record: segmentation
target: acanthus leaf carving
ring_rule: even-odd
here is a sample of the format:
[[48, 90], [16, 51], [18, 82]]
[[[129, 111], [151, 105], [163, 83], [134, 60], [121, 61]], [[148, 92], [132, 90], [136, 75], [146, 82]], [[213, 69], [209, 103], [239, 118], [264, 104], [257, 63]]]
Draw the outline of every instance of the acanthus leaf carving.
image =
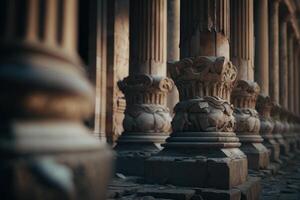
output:
[[174, 80], [180, 94], [180, 99], [183, 100], [191, 99], [196, 97], [213, 96], [218, 96], [226, 100], [230, 101], [230, 94], [234, 84], [237, 74], [237, 70], [235, 66], [229, 61], [224, 57], [218, 57], [200, 56], [196, 57], [186, 58], [177, 62], [168, 63], [172, 79]]
[[130, 105], [126, 107], [125, 113], [125, 117], [123, 123], [124, 130], [127, 132], [149, 132], [166, 133], [170, 132], [171, 128], [171, 118], [169, 114], [169, 110], [165, 107], [160, 105], [146, 104], [137, 104], [133, 105]]
[[237, 134], [255, 134], [255, 135], [259, 134], [260, 124], [259, 116], [256, 110], [255, 109], [256, 102], [258, 94], [260, 91], [260, 89], [257, 83], [252, 81], [246, 80], [238, 80], [234, 89], [231, 95], [232, 101], [235, 107], [233, 116], [234, 115], [235, 116], [237, 124], [236, 129]]
[[172, 122], [172, 127], [174, 132], [207, 132], [215, 132], [217, 131], [222, 132], [233, 131], [235, 121], [232, 115], [233, 109], [231, 105], [226, 101], [218, 97], [207, 96], [202, 98], [200, 97], [186, 101], [181, 102], [176, 105], [175, 110], [176, 114]]
[[274, 104], [269, 96], [266, 96], [262, 94], [259, 94], [257, 99], [256, 108], [259, 113], [260, 123], [260, 134], [264, 135], [268, 135], [272, 134], [272, 130], [274, 129], [274, 123], [270, 117], [272, 108]]

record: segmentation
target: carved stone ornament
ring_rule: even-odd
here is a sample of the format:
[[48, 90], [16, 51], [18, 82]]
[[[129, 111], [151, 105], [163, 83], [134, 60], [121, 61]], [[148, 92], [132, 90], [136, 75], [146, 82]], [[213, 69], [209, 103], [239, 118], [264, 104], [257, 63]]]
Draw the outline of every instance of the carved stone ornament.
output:
[[290, 126], [288, 122], [288, 117], [289, 113], [285, 108], [281, 107], [280, 112], [279, 110], [280, 119], [282, 123], [283, 127], [282, 125], [283, 130], [282, 128], [283, 137], [286, 138], [284, 137], [288, 134]]
[[149, 104], [137, 104], [135, 105], [130, 105], [126, 107], [125, 113], [125, 117], [123, 123], [123, 127], [125, 131], [132, 132], [169, 132], [171, 128], [171, 120], [172, 120], [169, 114], [169, 111], [165, 106]]
[[275, 104], [272, 108], [271, 111], [271, 115], [273, 120], [274, 126], [274, 128], [272, 132], [274, 134], [275, 138], [277, 134], [281, 134], [283, 130], [283, 125], [280, 119], [280, 112], [281, 106], [279, 104]]
[[212, 57], [200, 56], [196, 57], [186, 58], [177, 62], [172, 63], [168, 63], [172, 79], [174, 80], [180, 95], [180, 101], [191, 99], [196, 97], [213, 96], [217, 96], [221, 98], [230, 102], [230, 94], [235, 80], [237, 75], [237, 70], [235, 66], [229, 61], [224, 57]]
[[269, 96], [265, 96], [261, 94], [258, 97], [256, 105], [256, 108], [259, 113], [260, 123], [260, 134], [263, 135], [264, 138], [273, 138], [272, 132], [274, 127], [274, 124], [270, 116], [271, 111], [273, 104], [273, 103], [270, 97]]
[[166, 77], [159, 76], [153, 75], [139, 74], [141, 75], [131, 75], [118, 82], [119, 89], [124, 93], [126, 100], [126, 105], [139, 104], [149, 104], [166, 105], [166, 97], [167, 93], [171, 91], [175, 83], [170, 79]]
[[164, 135], [160, 142], [163, 142], [168, 133], [171, 131], [171, 119], [168, 108], [166, 106], [166, 97], [167, 93], [171, 91], [174, 84], [172, 80], [168, 78], [159, 76], [151, 75], [146, 75], [143, 74], [139, 75], [131, 75], [122, 80], [118, 82], [119, 89], [125, 94], [126, 102], [125, 117], [123, 121], [124, 132], [120, 138], [118, 143], [122, 142], [139, 141], [144, 139], [149, 141], [149, 138], [153, 138], [153, 140], [157, 141], [156, 136], [159, 137], [162, 135]]
[[258, 114], [255, 109], [256, 101], [260, 89], [257, 83], [252, 81], [244, 80], [239, 80], [236, 85], [231, 95], [232, 101], [235, 107], [233, 115], [236, 119], [236, 129], [235, 131], [239, 137], [242, 142], [263, 142], [261, 136], [259, 136], [260, 122]]
[[233, 131], [235, 123], [234, 117], [232, 115], [233, 111], [233, 107], [229, 102], [224, 100], [219, 97], [211, 96], [205, 96], [207, 97], [200, 98], [200, 97], [186, 101], [181, 102], [176, 105], [175, 109], [175, 116], [172, 122], [173, 132], [181, 132], [195, 132], [199, 131], [204, 132], [218, 132], [216, 131], [224, 132]]
[[173, 132], [164, 145], [166, 147], [178, 147], [209, 148], [213, 147], [220, 148], [232, 148], [241, 146], [238, 139], [233, 131], [234, 130], [235, 122], [233, 115], [233, 107], [229, 102], [231, 90], [236, 77], [237, 71], [235, 67], [224, 57], [207, 57], [201, 56], [199, 57], [187, 58], [169, 65], [172, 77], [179, 91], [180, 97], [180, 102], [174, 107], [175, 115], [172, 122]]

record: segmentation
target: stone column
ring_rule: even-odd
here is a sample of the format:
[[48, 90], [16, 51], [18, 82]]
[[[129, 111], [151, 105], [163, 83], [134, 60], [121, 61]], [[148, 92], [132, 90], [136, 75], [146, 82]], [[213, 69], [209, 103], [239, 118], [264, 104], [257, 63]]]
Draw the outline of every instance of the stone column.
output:
[[1, 2], [0, 10], [2, 14], [0, 18], [1, 25], [0, 38], [0, 64], [1, 98], [0, 105], [2, 134], [0, 140], [0, 149], [1, 155], [0, 174], [1, 194], [4, 199], [56, 199], [104, 199], [111, 168], [110, 164], [112, 155], [100, 141], [92, 135], [90, 131], [83, 125], [82, 121], [89, 116], [93, 109], [92, 105], [94, 96], [93, 89], [86, 79], [77, 51], [77, 1], [63, 1], [49, 0], [43, 1], [39, 0], [17, 1], [6, 0]]
[[269, 94], [269, 40], [268, 17], [268, 0], [256, 0], [254, 1], [255, 5], [254, 21], [255, 27], [255, 63], [254, 61], [255, 67], [255, 79], [259, 85], [261, 89], [261, 93], [268, 96]]
[[252, 80], [253, 82], [254, 76], [254, 27], [253, 22], [254, 18], [253, 13], [253, 0], [232, 0], [231, 3], [231, 44], [230, 53], [231, 59], [233, 63], [238, 69], [238, 79], [247, 80]]
[[290, 33], [288, 39], [288, 101], [288, 108], [290, 112], [294, 112], [294, 98], [295, 94], [294, 77], [294, 57], [293, 59], [294, 51], [294, 37], [293, 33]]
[[[179, 60], [180, 52], [179, 46], [180, 34], [180, 0], [167, 0], [167, 8], [168, 6], [167, 13], [167, 59], [170, 63], [170, 61], [175, 61]], [[178, 91], [176, 87], [173, 87], [172, 91], [170, 93], [167, 97], [167, 105], [170, 110], [170, 113], [173, 114], [173, 111], [176, 104], [179, 100], [179, 96]], [[168, 70], [168, 77], [170, 76], [169, 69]]]
[[126, 102], [125, 117], [123, 121], [123, 125], [124, 131], [118, 140], [115, 148], [118, 154], [117, 165], [117, 171], [125, 174], [136, 175], [144, 175], [144, 160], [160, 150], [160, 144], [163, 143], [171, 130], [171, 119], [168, 108], [166, 106], [166, 94], [171, 91], [174, 84], [172, 80], [166, 77], [166, 49], [167, 2], [164, 0], [132, 0], [130, 3], [130, 55], [129, 76], [118, 82], [118, 86], [125, 96]]
[[274, 139], [272, 132], [274, 125], [270, 117], [271, 107], [272, 105], [271, 100], [268, 95], [269, 95], [269, 44], [268, 9], [268, 0], [255, 0], [254, 18], [255, 30], [255, 79], [261, 87], [261, 91], [258, 97], [258, 100], [256, 108], [259, 113], [260, 123], [260, 127], [259, 134], [264, 138], [263, 144], [269, 151], [271, 160], [275, 161], [279, 160], [280, 147], [278, 143]]
[[[146, 166], [146, 180], [161, 183], [166, 181], [170, 184], [185, 186], [200, 187], [219, 189], [224, 189], [223, 191], [211, 190], [209, 199], [217, 199], [218, 192], [229, 194], [229, 198], [233, 198], [231, 191], [232, 187], [244, 184], [247, 178], [247, 162], [245, 154], [240, 151], [238, 139], [233, 131], [235, 123], [233, 115], [233, 109], [230, 103], [230, 94], [237, 75], [237, 69], [229, 60], [229, 0], [190, 0], [181, 2], [181, 39], [180, 43], [182, 60], [173, 63], [169, 63], [172, 77], [179, 91], [180, 101], [175, 107], [175, 115], [172, 122], [173, 132], [167, 140], [162, 151], [148, 160]], [[254, 198], [258, 198], [256, 193], [252, 193]]]
[[269, 81], [269, 91], [272, 102], [273, 101], [278, 104], [279, 102], [279, 0], [272, 0], [274, 1], [270, 1], [269, 6], [269, 69], [269, 79], [273, 81]]
[[[253, 71], [254, 65], [254, 58], [253, 54], [254, 42], [254, 37], [253, 33], [254, 29], [254, 14], [253, 12], [254, 0], [231, 0], [231, 17], [232, 21], [231, 26], [231, 42], [232, 40], [231, 56], [233, 61], [238, 67], [239, 74], [237, 83], [231, 95], [233, 105], [235, 106], [234, 115], [236, 119], [236, 132], [242, 144], [240, 148], [247, 156], [248, 160], [248, 167], [252, 169], [263, 169], [267, 167], [269, 163], [268, 152], [267, 148], [262, 143], [263, 139], [259, 134], [260, 125], [258, 113], [255, 109], [255, 105], [258, 93], [261, 90], [257, 83], [253, 81], [254, 77]], [[267, 17], [266, 4], [265, 0], [262, 0], [256, 4], [256, 17], [261, 19], [260, 23], [262, 24], [267, 21]], [[256, 62], [260, 68], [262, 79], [268, 76], [266, 68], [268, 67], [267, 62], [263, 57], [257, 57]], [[256, 24], [257, 29], [256, 34], [259, 40], [267, 39], [267, 28], [262, 30], [260, 24]], [[259, 47], [267, 55], [268, 51], [267, 45], [262, 42]], [[262, 92], [268, 92], [268, 79], [260, 82], [264, 84], [265, 91]], [[259, 14], [264, 13], [262, 16]]]
[[201, 55], [206, 56], [223, 56], [229, 59], [229, 44], [228, 40], [230, 36], [230, 25], [229, 0], [215, 0], [211, 1], [207, 0], [190, 0], [181, 2], [180, 35], [180, 58], [186, 58], [192, 56], [197, 56]]
[[281, 105], [285, 108], [288, 108], [288, 61], [288, 56], [287, 52], [288, 48], [287, 37], [287, 25], [288, 17], [285, 16], [281, 18], [280, 25], [280, 50], [279, 54], [280, 58], [280, 67], [279, 72], [280, 76], [279, 77], [280, 84], [279, 97], [280, 95], [279, 101]]
[[90, 70], [90, 74], [96, 77], [92, 77], [95, 82], [96, 87], [95, 90], [95, 115], [94, 122], [95, 126], [94, 129], [94, 134], [101, 139], [106, 141], [106, 101], [107, 73], [106, 75], [107, 65], [107, 31], [106, 27], [107, 23], [106, 17], [107, 13], [106, 11], [107, 7], [107, 0], [102, 0], [98, 1], [92, 1], [90, 8], [90, 25], [89, 46], [90, 50], [89, 57], [89, 66], [94, 69], [94, 71]]

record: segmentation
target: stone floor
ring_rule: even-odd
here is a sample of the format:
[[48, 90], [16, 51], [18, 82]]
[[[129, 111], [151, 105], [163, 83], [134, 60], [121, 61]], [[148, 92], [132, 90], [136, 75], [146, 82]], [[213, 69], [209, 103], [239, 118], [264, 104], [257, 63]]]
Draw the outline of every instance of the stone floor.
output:
[[[108, 199], [111, 200], [168, 200], [206, 200], [200, 195], [203, 194], [203, 190], [199, 188], [190, 188], [176, 187], [172, 185], [154, 185], [144, 184], [142, 179], [137, 177], [126, 177], [121, 174], [116, 174], [116, 176], [111, 183], [109, 187]], [[265, 170], [257, 172], [258, 171], [249, 171], [250, 176], [256, 176], [261, 177], [262, 181], [261, 182], [262, 187], [261, 200], [300, 200], [300, 153], [294, 156], [282, 158], [282, 162], [279, 170]], [[276, 171], [276, 175], [272, 174], [272, 171]]]
[[300, 200], [300, 154], [297, 154], [294, 158], [284, 161], [283, 160], [283, 165], [276, 175], [274, 176], [270, 176], [263, 178], [261, 183], [262, 185], [262, 190], [261, 199], [264, 200]]

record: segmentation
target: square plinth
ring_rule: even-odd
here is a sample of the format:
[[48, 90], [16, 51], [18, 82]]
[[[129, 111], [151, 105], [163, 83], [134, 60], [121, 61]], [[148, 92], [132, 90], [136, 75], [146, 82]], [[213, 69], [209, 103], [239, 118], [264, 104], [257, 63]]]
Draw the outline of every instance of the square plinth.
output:
[[180, 186], [223, 189], [229, 189], [246, 181], [247, 173], [247, 160], [245, 155], [237, 148], [231, 149], [207, 150], [197, 151], [188, 151], [179, 153], [175, 151], [165, 150], [145, 161], [145, 178], [149, 183], [168, 184]]
[[263, 143], [266, 148], [269, 149], [270, 153], [269, 156], [270, 154], [270, 161], [279, 161], [280, 151], [280, 144], [275, 141], [276, 140], [270, 139], [264, 139], [264, 142]]
[[267, 148], [261, 143], [245, 143], [239, 148], [247, 155], [248, 163], [248, 168], [251, 169], [256, 170], [263, 169], [267, 169], [267, 168], [269, 164], [269, 152]]

